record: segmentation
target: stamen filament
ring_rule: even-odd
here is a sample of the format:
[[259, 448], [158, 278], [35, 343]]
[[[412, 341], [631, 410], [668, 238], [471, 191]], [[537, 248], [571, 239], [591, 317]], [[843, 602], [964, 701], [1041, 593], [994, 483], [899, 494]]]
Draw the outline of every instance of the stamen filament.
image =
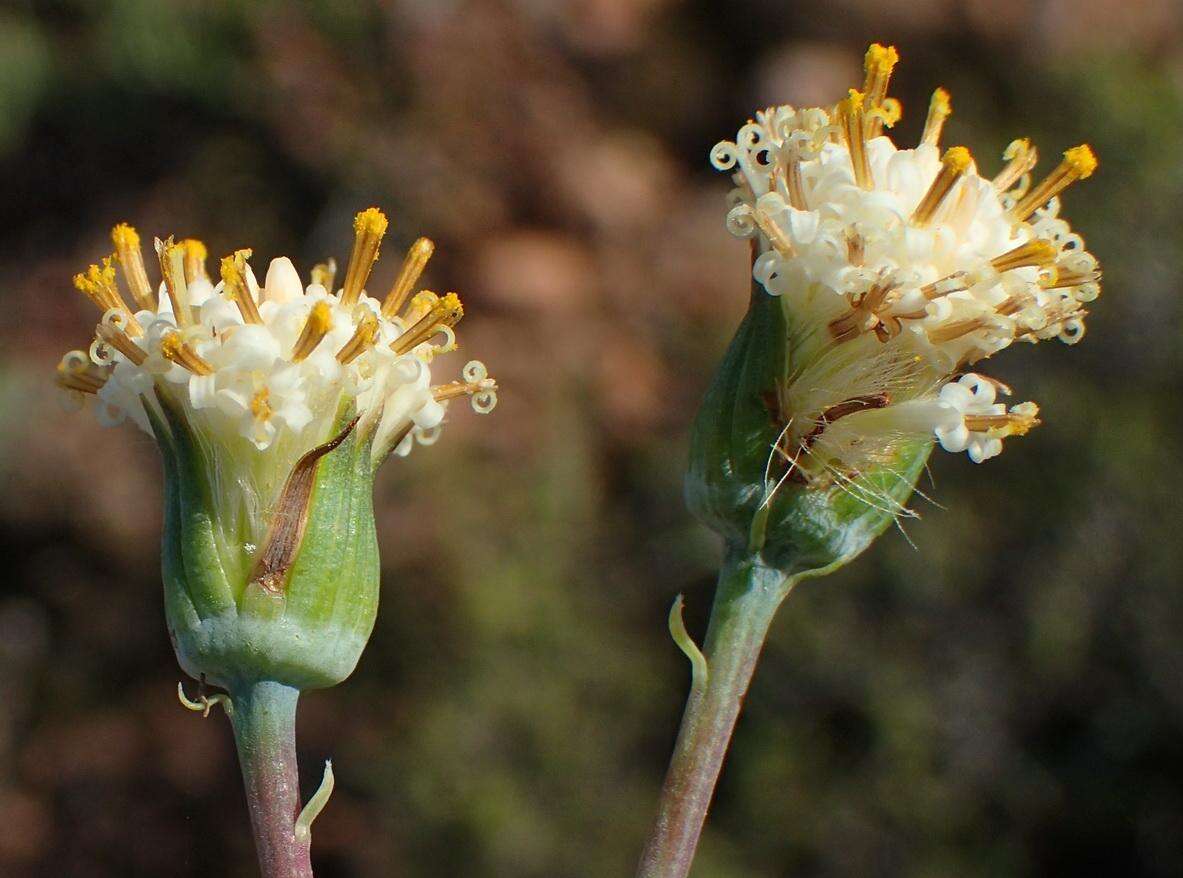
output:
[[324, 337], [332, 328], [332, 309], [326, 301], [320, 300], [313, 305], [301, 334], [293, 349], [291, 357], [292, 362], [300, 362], [307, 358], [316, 348]]
[[927, 299], [931, 301], [949, 294], [966, 290], [969, 287], [967, 273], [959, 272], [920, 287], [920, 293]]
[[196, 375], [203, 376], [210, 375], [215, 371], [212, 365], [198, 354], [187, 342], [183, 341], [181, 333], [174, 330], [161, 338], [161, 354], [167, 359], [181, 366]]
[[382, 306], [382, 315], [389, 320], [400, 313], [407, 299], [418, 282], [434, 250], [434, 244], [429, 238], [421, 237], [409, 249], [399, 273], [385, 299]]
[[141, 249], [139, 235], [133, 227], [125, 223], [121, 223], [112, 228], [111, 237], [116, 250], [117, 259], [122, 267], [125, 279], [139, 310], [156, 311], [156, 298], [151, 284], [148, 279]]
[[81, 351], [70, 351], [62, 358], [57, 367], [56, 383], [65, 389], [95, 395], [104, 385], [108, 378], [108, 373], [95, 367], [86, 353]]
[[498, 389], [495, 380], [491, 378], [487, 378], [480, 381], [469, 382], [461, 381], [454, 381], [447, 384], [437, 386], [432, 388], [432, 396], [438, 403], [463, 396], [471, 396], [478, 393]]
[[848, 97], [839, 102], [836, 108], [837, 118], [849, 151], [856, 184], [865, 191], [873, 188], [873, 181], [866, 149], [866, 125], [864, 107], [864, 94], [852, 89]]
[[945, 122], [951, 114], [951, 104], [949, 92], [939, 86], [932, 95], [920, 144], [938, 145]]
[[377, 208], [371, 207], [357, 214], [354, 224], [355, 241], [346, 273], [341, 299], [342, 304], [349, 307], [357, 302], [370, 274], [373, 265], [379, 254], [379, 247], [388, 225], [387, 217]]
[[139, 367], [147, 358], [147, 353], [138, 345], [120, 328], [104, 321], [99, 323], [96, 328], [96, 334], [104, 342], [123, 354], [130, 361]]
[[983, 328], [987, 325], [983, 318], [979, 317], [964, 320], [951, 322], [935, 329], [928, 330], [927, 334], [930, 341], [937, 345], [952, 341]]
[[367, 313], [358, 324], [353, 335], [337, 353], [336, 358], [342, 365], [346, 365], [371, 348], [376, 340], [379, 325], [377, 317]]
[[782, 256], [791, 257], [795, 251], [791, 241], [780, 226], [764, 211], [757, 207], [753, 212], [753, 218], [761, 232], [766, 236], [771, 244]]
[[1065, 151], [1063, 160], [1051, 173], [1016, 204], [1012, 211], [1012, 216], [1019, 221], [1025, 220], [1038, 208], [1045, 204], [1075, 181], [1089, 177], [1096, 170], [1097, 162], [1095, 155], [1089, 146], [1084, 144]]
[[251, 249], [239, 249], [229, 256], [223, 257], [220, 263], [220, 271], [225, 291], [230, 293], [237, 305], [245, 323], [260, 325], [264, 323], [257, 304], [250, 290], [245, 271], [246, 261], [253, 254]]
[[788, 162], [786, 168], [786, 186], [789, 202], [792, 207], [799, 210], [808, 210], [808, 207], [801, 170], [801, 163], [799, 159], [795, 159]]
[[948, 149], [942, 159], [941, 167], [928, 190], [916, 208], [911, 218], [912, 224], [921, 227], [925, 226], [930, 222], [945, 199], [959, 180], [965, 173], [972, 161], [969, 150], [961, 145]]
[[1038, 416], [1038, 408], [1034, 403], [1028, 402], [1016, 406], [1004, 414], [979, 415], [975, 414], [966, 415], [964, 421], [967, 428], [972, 432], [983, 432], [995, 438], [1024, 435], [1040, 423]]
[[183, 267], [186, 283], [192, 283], [199, 279], [207, 279], [206, 262], [208, 252], [204, 243], [199, 240], [190, 238], [182, 240], [179, 245], [184, 249], [184, 256]]
[[175, 243], [171, 236], [165, 241], [156, 238], [155, 244], [159, 262], [167, 293], [173, 306], [174, 317], [178, 326], [184, 328], [192, 325], [193, 319], [189, 304], [184, 270], [185, 248]]
[[1024, 267], [1045, 267], [1054, 265], [1057, 253], [1056, 248], [1049, 242], [1043, 239], [1034, 239], [1012, 249], [989, 261], [995, 270], [1003, 272]]

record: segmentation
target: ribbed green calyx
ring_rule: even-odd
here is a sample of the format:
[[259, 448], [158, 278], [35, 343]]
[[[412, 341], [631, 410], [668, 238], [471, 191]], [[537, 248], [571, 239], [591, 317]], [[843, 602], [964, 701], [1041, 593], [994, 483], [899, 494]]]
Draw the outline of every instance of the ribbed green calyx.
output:
[[[163, 573], [167, 626], [180, 664], [192, 676], [235, 691], [260, 680], [271, 680], [300, 690], [332, 686], [351, 674], [372, 631], [377, 611], [379, 588], [379, 561], [372, 503], [373, 470], [369, 433], [354, 429], [354, 411], [343, 405], [322, 445], [299, 460], [279, 495], [269, 500], [262, 521], [250, 522], [228, 511], [241, 501], [228, 495], [236, 486], [232, 468], [241, 462], [214, 459], [208, 444], [195, 435], [180, 412], [161, 397], [162, 418], [153, 416], [153, 428], [161, 448], [165, 471], [165, 509], [163, 539]], [[248, 541], [261, 532], [267, 534], [257, 545]]]
[[907, 501], [932, 448], [932, 442], [916, 441], [896, 446], [881, 464], [850, 475], [851, 483], [807, 481], [786, 476], [794, 449], [773, 450], [789, 417], [811, 417], [811, 413], [781, 413], [776, 406], [783, 389], [804, 364], [795, 361], [789, 317], [783, 301], [754, 284], [749, 309], [727, 351], [702, 404], [692, 432], [690, 465], [685, 487], [689, 509], [731, 545], [790, 577], [835, 568], [856, 556], [894, 521], [899, 508]]

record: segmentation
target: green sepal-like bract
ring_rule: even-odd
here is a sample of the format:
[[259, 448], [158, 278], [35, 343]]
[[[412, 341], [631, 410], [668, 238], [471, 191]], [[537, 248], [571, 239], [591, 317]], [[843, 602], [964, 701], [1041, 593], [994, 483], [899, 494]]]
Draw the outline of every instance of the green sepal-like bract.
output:
[[892, 522], [909, 497], [933, 447], [930, 441], [913, 441], [895, 446], [881, 465], [850, 476], [852, 483], [817, 486], [783, 478], [786, 462], [773, 451], [784, 427], [774, 408], [781, 389], [795, 371], [792, 330], [784, 303], [753, 283], [750, 306], [717, 371], [698, 414], [692, 433], [689, 472], [684, 486], [689, 509], [733, 546], [790, 576], [820, 572], [842, 565], [863, 551]]
[[[372, 503], [373, 469], [369, 434], [350, 428], [354, 420], [352, 406], [341, 406], [327, 441], [347, 431], [341, 442], [318, 459], [305, 505], [306, 521], [281, 576], [265, 582], [257, 576], [256, 560], [264, 547], [242, 544], [242, 534], [231, 531], [230, 517], [220, 514], [224, 498], [215, 496], [214, 484], [233, 486], [233, 479], [217, 479], [210, 449], [199, 441], [179, 410], [162, 393], [159, 413], [147, 406], [163, 457], [165, 473], [165, 510], [162, 547], [165, 606], [169, 634], [181, 666], [193, 677], [233, 690], [260, 680], [272, 680], [300, 690], [333, 686], [351, 674], [373, 629], [379, 597], [379, 561]], [[276, 505], [268, 515], [292, 514]]]

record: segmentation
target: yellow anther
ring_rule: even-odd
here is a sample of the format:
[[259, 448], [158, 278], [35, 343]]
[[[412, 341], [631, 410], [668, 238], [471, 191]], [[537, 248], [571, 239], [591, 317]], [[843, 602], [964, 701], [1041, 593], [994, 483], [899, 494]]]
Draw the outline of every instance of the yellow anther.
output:
[[[875, 112], [884, 106], [888, 86], [892, 72], [899, 59], [898, 53], [894, 46], [885, 46], [876, 43], [871, 45], [866, 52], [864, 61], [865, 77], [863, 92], [866, 96], [868, 113], [867, 126], [867, 138], [876, 137], [880, 132], [886, 117]], [[898, 102], [895, 101], [897, 112], [894, 118], [898, 119]], [[895, 121], [888, 121], [889, 127]], [[889, 120], [891, 114], [885, 114]]]
[[194, 374], [201, 376], [211, 375], [215, 370], [212, 365], [198, 354], [189, 344], [184, 341], [180, 332], [174, 331], [162, 337], [160, 344], [162, 356], [186, 369]]
[[258, 325], [264, 323], [246, 277], [246, 261], [252, 254], [251, 249], [239, 249], [229, 256], [223, 257], [220, 263], [220, 272], [224, 285], [224, 290], [233, 297], [245, 322]]
[[1093, 151], [1089, 145], [1083, 144], [1064, 151], [1064, 162], [1072, 171], [1077, 179], [1085, 179], [1092, 175], [1098, 166], [1098, 161]]
[[184, 272], [187, 283], [191, 283], [198, 279], [203, 279], [208, 277], [206, 269], [206, 261], [208, 254], [205, 244], [199, 240], [190, 238], [182, 240], [178, 246], [184, 248]]
[[964, 424], [972, 432], [986, 433], [990, 438], [1002, 439], [1012, 436], [1022, 436], [1041, 423], [1038, 418], [1039, 408], [1034, 402], [1027, 402], [1014, 406], [1008, 413], [995, 415], [966, 415]]
[[408, 352], [418, 345], [429, 339], [443, 327], [452, 327], [463, 317], [463, 306], [457, 294], [451, 292], [436, 301], [428, 312], [391, 344], [392, 349], [400, 355]]
[[991, 264], [997, 271], [1002, 272], [1025, 267], [1037, 267], [1041, 268], [1054, 265], [1058, 252], [1055, 246], [1045, 239], [1034, 239], [1016, 247], [1009, 251], [991, 260]]
[[336, 359], [343, 365], [347, 365], [372, 347], [377, 337], [379, 324], [377, 317], [372, 314], [367, 313], [358, 324], [352, 336], [336, 354]]
[[355, 241], [347, 269], [341, 297], [341, 303], [349, 307], [357, 302], [368, 278], [373, 265], [378, 258], [380, 244], [388, 225], [387, 218], [379, 209], [372, 207], [358, 213], [354, 222]]
[[852, 89], [848, 97], [839, 102], [836, 108], [836, 115], [850, 154], [856, 184], [865, 191], [873, 188], [873, 181], [866, 151], [866, 129], [863, 94]]
[[253, 417], [257, 420], [267, 421], [271, 418], [273, 411], [269, 401], [269, 388], [263, 387], [253, 395], [250, 405], [250, 409]]
[[155, 296], [147, 275], [140, 245], [140, 237], [133, 227], [125, 223], [121, 223], [112, 228], [111, 237], [118, 260], [123, 269], [124, 276], [138, 309], [155, 311], [156, 306]]
[[1086, 144], [1066, 150], [1062, 162], [1042, 181], [1028, 192], [1015, 206], [1012, 211], [1012, 216], [1019, 221], [1027, 219], [1031, 214], [1074, 182], [1091, 176], [1097, 166], [1097, 160], [1091, 148]]
[[138, 336], [142, 334], [142, 328], [121, 296], [116, 283], [116, 275], [113, 256], [104, 258], [101, 266], [92, 264], [85, 272], [75, 275], [73, 279], [75, 287], [103, 312], [113, 309], [120, 310], [126, 317], [128, 331], [133, 335]]
[[382, 305], [382, 315], [389, 319], [400, 313], [407, 299], [418, 282], [434, 250], [434, 243], [426, 237], [421, 237], [410, 248], [404, 260], [402, 267]]
[[934, 92], [931, 99], [921, 140], [922, 144], [938, 145], [945, 122], [952, 112], [949, 92], [943, 88], [938, 87]]
[[930, 222], [943, 202], [972, 163], [970, 151], [961, 145], [948, 149], [942, 159], [941, 167], [928, 190], [916, 208], [910, 220], [915, 226], [925, 226]]
[[325, 300], [319, 300], [312, 307], [302, 332], [293, 349], [291, 360], [295, 362], [300, 362], [309, 356], [332, 327], [333, 323], [331, 306]]
[[1002, 157], [1007, 163], [991, 183], [998, 192], [1004, 192], [1010, 189], [1025, 175], [1031, 171], [1038, 162], [1038, 151], [1027, 138], [1020, 138], [1011, 142], [1004, 152]]

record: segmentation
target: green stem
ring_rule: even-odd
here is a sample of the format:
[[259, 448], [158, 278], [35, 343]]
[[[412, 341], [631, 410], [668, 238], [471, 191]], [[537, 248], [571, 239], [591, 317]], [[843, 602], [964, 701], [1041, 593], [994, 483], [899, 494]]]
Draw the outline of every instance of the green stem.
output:
[[719, 774], [742, 703], [754, 671], [771, 621], [787, 592], [785, 574], [764, 566], [744, 552], [730, 551], [721, 572], [704, 649], [708, 667], [707, 685], [691, 689], [662, 792], [657, 819], [644, 851], [637, 874], [638, 878], [684, 878], [688, 875]]
[[309, 841], [298, 840], [293, 829], [300, 810], [300, 800], [295, 741], [295, 721], [298, 690], [273, 681], [262, 681], [232, 690], [232, 721], [261, 871], [263, 878], [312, 878]]

